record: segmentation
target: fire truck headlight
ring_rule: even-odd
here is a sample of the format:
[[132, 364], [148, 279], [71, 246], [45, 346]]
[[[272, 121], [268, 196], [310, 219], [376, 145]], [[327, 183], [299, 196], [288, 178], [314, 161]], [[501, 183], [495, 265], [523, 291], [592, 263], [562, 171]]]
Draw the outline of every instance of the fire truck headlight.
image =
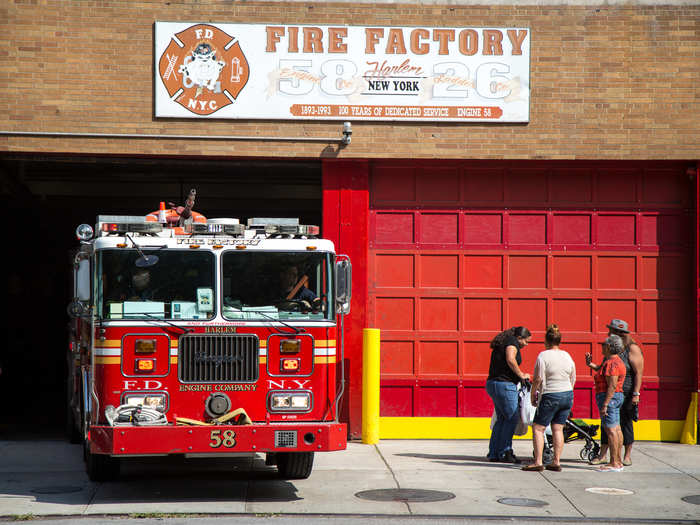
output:
[[270, 394], [270, 411], [275, 412], [302, 411], [307, 411], [311, 409], [311, 396], [310, 392], [299, 392], [295, 393], [287, 392], [274, 392]]
[[93, 229], [90, 225], [86, 224], [80, 224], [76, 229], [76, 236], [78, 240], [85, 241], [92, 239], [94, 233]]
[[123, 404], [136, 406], [140, 405], [155, 409], [165, 413], [166, 407], [166, 394], [148, 393], [150, 394], [133, 394], [129, 393], [124, 396]]
[[283, 394], [275, 394], [271, 396], [271, 407], [274, 411], [274, 409], [287, 409], [291, 407], [291, 400], [289, 395]]
[[297, 395], [293, 395], [291, 398], [291, 404], [292, 408], [301, 409], [309, 409], [309, 403], [310, 399], [308, 395], [302, 396]]

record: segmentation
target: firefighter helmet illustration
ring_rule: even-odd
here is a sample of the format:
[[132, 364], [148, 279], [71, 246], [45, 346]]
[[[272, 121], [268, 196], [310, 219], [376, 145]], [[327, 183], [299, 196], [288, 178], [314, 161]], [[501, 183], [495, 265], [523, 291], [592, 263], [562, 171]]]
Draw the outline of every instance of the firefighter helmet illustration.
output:
[[207, 116], [234, 102], [248, 81], [249, 71], [248, 63], [238, 41], [217, 27], [206, 24], [198, 24], [174, 35], [159, 60], [159, 75], [171, 99], [196, 115]]

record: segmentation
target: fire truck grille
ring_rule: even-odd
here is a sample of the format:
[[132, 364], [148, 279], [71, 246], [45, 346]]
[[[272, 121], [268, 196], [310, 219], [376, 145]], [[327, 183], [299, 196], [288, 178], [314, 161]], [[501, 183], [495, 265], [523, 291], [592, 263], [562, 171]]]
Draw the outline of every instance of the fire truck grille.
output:
[[259, 341], [257, 336], [248, 334], [216, 335], [186, 334], [179, 339], [178, 364], [178, 379], [183, 383], [206, 382], [256, 382], [259, 374]]
[[297, 431], [275, 431], [275, 448], [297, 448]]

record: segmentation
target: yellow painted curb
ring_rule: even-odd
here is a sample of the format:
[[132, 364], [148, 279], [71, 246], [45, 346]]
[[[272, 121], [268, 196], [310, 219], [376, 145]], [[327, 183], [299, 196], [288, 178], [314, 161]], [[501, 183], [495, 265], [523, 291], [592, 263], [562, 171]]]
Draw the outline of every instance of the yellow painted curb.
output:
[[[490, 424], [490, 417], [478, 418], [439, 418], [381, 417], [379, 439], [489, 439], [491, 435]], [[642, 441], [662, 441], [679, 442], [684, 424], [684, 420], [645, 420], [634, 423], [635, 435], [635, 440]], [[588, 424], [600, 425], [600, 421], [596, 419], [581, 419]], [[515, 439], [531, 439], [531, 430], [524, 436], [516, 436]], [[596, 439], [600, 439], [600, 428], [596, 435]]]

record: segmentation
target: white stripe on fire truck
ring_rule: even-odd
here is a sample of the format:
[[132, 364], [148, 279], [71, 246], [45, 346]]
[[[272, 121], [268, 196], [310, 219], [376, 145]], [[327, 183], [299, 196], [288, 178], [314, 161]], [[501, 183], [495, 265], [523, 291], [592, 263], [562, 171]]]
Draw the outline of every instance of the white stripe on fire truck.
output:
[[[103, 348], [95, 347], [95, 356], [121, 356], [121, 348]], [[336, 347], [330, 347], [322, 348], [316, 347], [314, 353], [315, 356], [332, 356], [336, 355]], [[268, 353], [266, 348], [261, 348], [259, 355], [264, 358]], [[171, 346], [170, 356], [177, 356], [178, 352], [177, 348], [172, 348]]]

